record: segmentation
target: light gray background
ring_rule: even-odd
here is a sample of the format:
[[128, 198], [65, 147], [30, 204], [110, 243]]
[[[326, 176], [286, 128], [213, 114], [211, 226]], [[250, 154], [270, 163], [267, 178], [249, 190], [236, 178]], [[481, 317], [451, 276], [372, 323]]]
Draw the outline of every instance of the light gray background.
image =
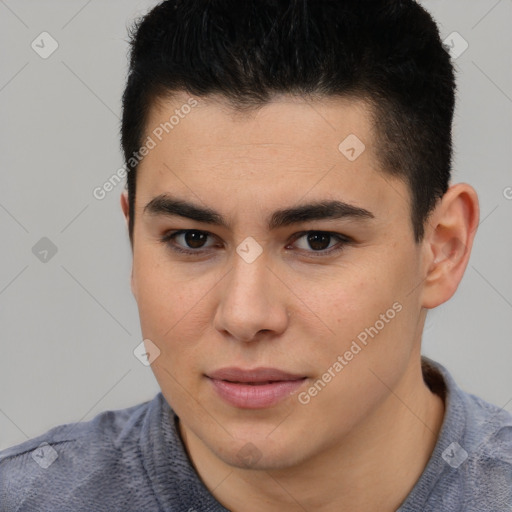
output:
[[[120, 105], [126, 72], [127, 26], [157, 2], [151, 1], [117, 0], [76, 0], [70, 1], [0, 0], [0, 39], [2, 51], [0, 71], [1, 148], [0, 226], [1, 232], [0, 301], [1, 342], [0, 375], [0, 449], [34, 437], [59, 424], [90, 419], [102, 411], [127, 407], [152, 398], [159, 389], [150, 368], [142, 365], [132, 353], [141, 340], [137, 309], [129, 285], [131, 255], [126, 228], [118, 202], [123, 183], [100, 202], [91, 193], [124, 164], [119, 147]], [[512, 5], [510, 0], [432, 0], [422, 2], [438, 21], [443, 38], [456, 31], [470, 44], [466, 51], [456, 59], [459, 93], [454, 129], [455, 151], [454, 182], [467, 181], [475, 187], [481, 200], [481, 222], [468, 268], [454, 299], [430, 313], [424, 336], [424, 353], [447, 366], [463, 388], [511, 410], [512, 390], [512, 232], [511, 228], [512, 200], [505, 198], [507, 187], [512, 187], [512, 118], [511, 33]], [[46, 30], [60, 45], [51, 56], [43, 60], [31, 47], [31, 42]], [[31, 251], [40, 238], [49, 237], [59, 251], [44, 264]]]

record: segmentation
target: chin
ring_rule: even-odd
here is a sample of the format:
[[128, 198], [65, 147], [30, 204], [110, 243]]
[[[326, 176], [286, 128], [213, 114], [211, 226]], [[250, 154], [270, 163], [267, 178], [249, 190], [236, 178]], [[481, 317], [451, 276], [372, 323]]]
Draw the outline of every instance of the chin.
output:
[[301, 454], [296, 448], [302, 444], [300, 442], [294, 443], [289, 441], [288, 445], [271, 440], [264, 437], [252, 440], [238, 440], [229, 444], [224, 450], [217, 445], [210, 448], [216, 455], [220, 459], [226, 464], [241, 469], [258, 470], [262, 471], [267, 470], [277, 470], [290, 468], [300, 462]]

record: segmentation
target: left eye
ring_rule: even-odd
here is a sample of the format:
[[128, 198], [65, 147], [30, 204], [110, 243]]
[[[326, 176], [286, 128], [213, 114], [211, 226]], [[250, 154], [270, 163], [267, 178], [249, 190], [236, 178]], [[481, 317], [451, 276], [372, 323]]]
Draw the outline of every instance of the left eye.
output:
[[[296, 241], [304, 238], [306, 240], [306, 244], [314, 250], [311, 252], [329, 253], [336, 252], [342, 249], [345, 244], [349, 243], [349, 239], [345, 236], [333, 233], [318, 231], [310, 231], [301, 234], [294, 239]], [[325, 250], [329, 248], [332, 239], [338, 240], [338, 248], [334, 244], [335, 249], [331, 249], [328, 251]], [[308, 249], [303, 247], [303, 249], [309, 252]]]
[[[315, 256], [317, 252], [319, 256], [330, 254], [342, 250], [345, 245], [351, 242], [351, 239], [341, 234], [319, 231], [309, 231], [296, 234], [293, 238], [293, 243], [305, 238], [307, 245], [313, 249], [312, 251], [303, 247], [298, 249], [304, 250]], [[168, 246], [172, 250], [179, 253], [192, 254], [199, 254], [204, 251], [205, 243], [211, 233], [197, 230], [178, 230], [167, 233], [161, 238], [161, 242]], [[176, 244], [176, 240], [182, 236], [185, 247], [180, 244]], [[336, 239], [338, 242], [334, 247], [331, 245], [332, 239]], [[208, 249], [214, 246], [212, 245], [205, 247]]]

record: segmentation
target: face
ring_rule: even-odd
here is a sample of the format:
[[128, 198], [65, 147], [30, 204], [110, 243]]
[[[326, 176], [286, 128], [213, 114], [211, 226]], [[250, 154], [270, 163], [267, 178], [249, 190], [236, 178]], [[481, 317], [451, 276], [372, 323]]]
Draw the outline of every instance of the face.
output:
[[[138, 304], [143, 338], [151, 340], [147, 351], [157, 355], [151, 366], [165, 397], [180, 419], [181, 428], [195, 436], [208, 450], [227, 464], [243, 467], [249, 458], [254, 468], [286, 468], [316, 456], [341, 442], [376, 413], [416, 360], [422, 324], [421, 291], [422, 260], [421, 245], [414, 244], [407, 185], [380, 172], [369, 113], [364, 102], [339, 98], [312, 102], [284, 96], [250, 114], [236, 115], [229, 107], [213, 98], [196, 98], [192, 108], [187, 94], [155, 104], [148, 122], [147, 133], [155, 142], [139, 166], [135, 210], [132, 289]], [[160, 128], [174, 115], [172, 128]]]

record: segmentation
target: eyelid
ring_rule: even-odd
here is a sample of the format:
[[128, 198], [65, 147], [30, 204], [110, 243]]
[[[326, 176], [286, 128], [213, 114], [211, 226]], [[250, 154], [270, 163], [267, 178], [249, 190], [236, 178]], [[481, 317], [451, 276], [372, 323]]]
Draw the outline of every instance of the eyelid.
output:
[[[346, 245], [353, 244], [354, 240], [346, 235], [330, 231], [326, 231], [317, 229], [309, 229], [294, 234], [290, 237], [290, 241], [286, 245], [288, 246], [304, 236], [313, 233], [318, 233], [330, 236], [334, 238], [338, 239], [338, 244], [326, 250], [318, 251], [313, 251], [301, 250], [314, 258], [317, 257], [326, 257], [341, 252]], [[190, 232], [196, 232], [216, 238], [218, 237], [214, 234], [205, 230], [193, 229], [181, 229], [167, 232], [161, 237], [160, 241], [174, 252], [178, 253], [198, 256], [209, 251], [213, 247], [207, 247], [206, 249], [200, 248], [196, 250], [190, 249], [185, 249], [172, 243], [176, 236]], [[341, 247], [336, 247], [340, 245], [341, 243]]]

